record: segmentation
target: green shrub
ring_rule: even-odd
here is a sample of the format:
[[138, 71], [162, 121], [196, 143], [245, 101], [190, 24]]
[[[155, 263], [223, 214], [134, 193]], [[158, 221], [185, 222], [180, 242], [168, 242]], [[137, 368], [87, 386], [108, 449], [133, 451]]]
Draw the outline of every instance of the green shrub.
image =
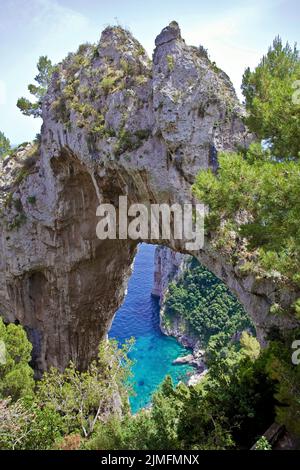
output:
[[172, 322], [172, 317], [180, 317], [186, 319], [193, 330], [199, 337], [203, 345], [207, 345], [210, 337], [221, 332], [226, 332], [230, 336], [237, 332], [247, 329], [253, 329], [250, 319], [239, 302], [224, 284], [215, 276], [205, 268], [199, 264], [197, 260], [193, 259], [178, 281], [171, 283], [165, 302], [165, 312]]
[[5, 359], [4, 363], [0, 363], [0, 398], [11, 397], [14, 401], [25, 396], [32, 396], [34, 387], [33, 371], [28, 364], [31, 359], [31, 354], [32, 348], [31, 344], [28, 340], [25, 332], [21, 326], [12, 324], [6, 326], [0, 318], [0, 340], [5, 344]]
[[171, 55], [167, 55], [167, 63], [169, 72], [172, 72], [174, 70], [175, 64], [175, 60], [173, 56]]
[[36, 204], [36, 196], [28, 196], [27, 201], [28, 203], [33, 205]]
[[118, 76], [106, 76], [101, 80], [100, 85], [106, 95], [107, 95], [112, 92], [115, 86], [117, 79], [118, 81]]
[[265, 436], [261, 436], [255, 445], [255, 450], [272, 450], [272, 448]]

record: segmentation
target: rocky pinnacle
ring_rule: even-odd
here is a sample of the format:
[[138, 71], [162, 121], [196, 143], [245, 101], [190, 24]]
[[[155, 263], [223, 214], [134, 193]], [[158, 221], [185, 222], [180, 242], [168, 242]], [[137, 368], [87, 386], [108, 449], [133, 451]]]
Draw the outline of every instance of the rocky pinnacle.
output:
[[[218, 167], [217, 152], [248, 145], [251, 139], [243, 123], [243, 110], [228, 76], [210, 61], [204, 49], [186, 45], [177, 23], [173, 22], [157, 36], [153, 60], [149, 59], [142, 45], [127, 31], [119, 27], [109, 27], [102, 34], [97, 46], [84, 45], [58, 65], [43, 104], [43, 121], [40, 144], [21, 147], [14, 156], [5, 158], [0, 164], [1, 247], [0, 270], [0, 313], [7, 322], [20, 322], [25, 327], [34, 346], [34, 364], [38, 372], [52, 365], [63, 369], [71, 358], [83, 370], [96, 353], [99, 340], [106, 337], [115, 313], [123, 300], [138, 241], [122, 240], [99, 240], [96, 236], [96, 208], [100, 202], [109, 202], [117, 206], [119, 195], [127, 195], [129, 202], [158, 203], [192, 202], [191, 186], [197, 173], [202, 169], [210, 168], [215, 172]], [[283, 329], [294, 325], [291, 317], [280, 318], [269, 314], [270, 307], [275, 300], [285, 305], [300, 293], [279, 290], [275, 279], [257, 279], [254, 275], [241, 273], [239, 267], [244, 258], [234, 260], [212, 243], [209, 236], [204, 249], [194, 254], [204, 265], [222, 279], [237, 296], [253, 319], [261, 341], [269, 326], [276, 325]], [[186, 252], [183, 240], [147, 240], [147, 242], [166, 245], [177, 252]]]

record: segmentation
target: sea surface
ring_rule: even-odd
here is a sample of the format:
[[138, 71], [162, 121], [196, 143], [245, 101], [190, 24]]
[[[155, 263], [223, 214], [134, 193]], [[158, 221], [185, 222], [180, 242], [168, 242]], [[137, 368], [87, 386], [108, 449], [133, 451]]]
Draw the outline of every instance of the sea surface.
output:
[[134, 360], [133, 370], [133, 376], [135, 396], [130, 398], [131, 409], [133, 413], [146, 406], [151, 402], [151, 396], [164, 379], [166, 375], [170, 375], [175, 383], [185, 379], [196, 370], [190, 365], [173, 365], [172, 361], [179, 356], [187, 355], [191, 351], [181, 346], [175, 339], [162, 334], [159, 327], [159, 306], [158, 299], [152, 297], [151, 292], [153, 284], [155, 245], [141, 244], [137, 255], [135, 259], [133, 273], [129, 281], [128, 290], [125, 301], [116, 314], [108, 337], [117, 339], [120, 344], [130, 337], [135, 337], [135, 345], [130, 354], [130, 359]]

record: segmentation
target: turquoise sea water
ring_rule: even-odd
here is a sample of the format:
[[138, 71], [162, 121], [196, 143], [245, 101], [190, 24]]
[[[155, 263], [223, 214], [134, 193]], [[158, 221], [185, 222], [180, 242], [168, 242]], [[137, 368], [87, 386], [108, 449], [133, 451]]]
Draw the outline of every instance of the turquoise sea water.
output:
[[133, 367], [135, 396], [130, 399], [131, 408], [134, 413], [151, 402], [151, 396], [166, 376], [170, 374], [176, 384], [180, 380], [184, 380], [194, 371], [193, 367], [186, 365], [172, 365], [172, 361], [179, 356], [186, 355], [189, 351], [183, 347], [173, 338], [168, 337], [162, 334], [159, 328], [159, 308], [158, 299], [151, 297], [151, 292], [153, 283], [154, 257], [155, 246], [141, 244], [135, 260], [133, 273], [129, 282], [127, 295], [123, 304], [117, 313], [108, 337], [115, 338], [121, 343], [126, 339], [134, 336], [136, 341], [134, 348], [130, 354], [130, 358], [136, 361]]

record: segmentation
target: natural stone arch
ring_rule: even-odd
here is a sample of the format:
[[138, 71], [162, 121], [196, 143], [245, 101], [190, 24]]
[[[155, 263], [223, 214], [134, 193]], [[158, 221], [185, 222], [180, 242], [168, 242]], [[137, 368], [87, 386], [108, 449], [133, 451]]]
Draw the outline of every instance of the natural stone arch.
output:
[[[247, 145], [250, 138], [242, 122], [243, 110], [239, 103], [229, 78], [212, 64], [199, 49], [185, 45], [177, 23], [172, 23], [156, 38], [156, 47], [151, 65], [141, 46], [129, 33], [118, 27], [105, 29], [96, 50], [86, 52], [89, 61], [74, 74], [80, 82], [76, 91], [94, 118], [103, 113], [107, 132], [91, 133], [91, 122], [81, 124], [77, 111], [65, 98], [69, 69], [73, 66], [72, 57], [62, 64], [54, 75], [51, 85], [43, 104], [43, 125], [41, 135], [40, 157], [27, 176], [16, 184], [12, 183], [18, 159], [5, 159], [2, 169], [2, 188], [5, 193], [12, 192], [15, 199], [19, 198], [26, 219], [23, 224], [10, 230], [5, 222], [1, 226], [0, 295], [1, 312], [8, 322], [17, 320], [40, 340], [40, 355], [37, 366], [41, 371], [50, 365], [63, 368], [72, 358], [81, 369], [85, 367], [95, 354], [99, 340], [105, 337], [118, 307], [123, 299], [138, 241], [126, 240], [99, 240], [96, 236], [96, 208], [99, 202], [111, 202], [117, 207], [119, 195], [128, 195], [128, 203], [186, 203], [192, 201], [191, 184], [200, 169], [217, 168], [217, 151], [232, 150], [238, 145]], [[238, 268], [239, 260], [234, 263], [207, 240], [203, 250], [193, 254], [205, 266], [225, 282], [237, 296], [254, 321], [260, 340], [271, 324], [288, 329], [296, 324], [291, 317], [280, 318], [269, 315], [270, 305], [279, 299], [284, 306], [300, 293], [279, 291], [275, 279], [256, 279], [254, 275], [243, 276]], [[135, 71], [132, 76], [123, 76], [121, 85], [92, 99], [81, 96], [81, 86], [96, 93], [96, 88], [109, 73], [117, 74], [125, 67], [124, 60]], [[154, 244], [163, 244], [176, 251], [186, 253], [185, 241], [172, 240], [144, 240]], [[11, 221], [15, 216], [15, 208], [4, 207], [4, 216]], [[36, 200], [35, 205], [28, 202], [33, 194]], [[30, 299], [36, 295], [34, 307]], [[18, 151], [26, 154], [27, 149]]]

